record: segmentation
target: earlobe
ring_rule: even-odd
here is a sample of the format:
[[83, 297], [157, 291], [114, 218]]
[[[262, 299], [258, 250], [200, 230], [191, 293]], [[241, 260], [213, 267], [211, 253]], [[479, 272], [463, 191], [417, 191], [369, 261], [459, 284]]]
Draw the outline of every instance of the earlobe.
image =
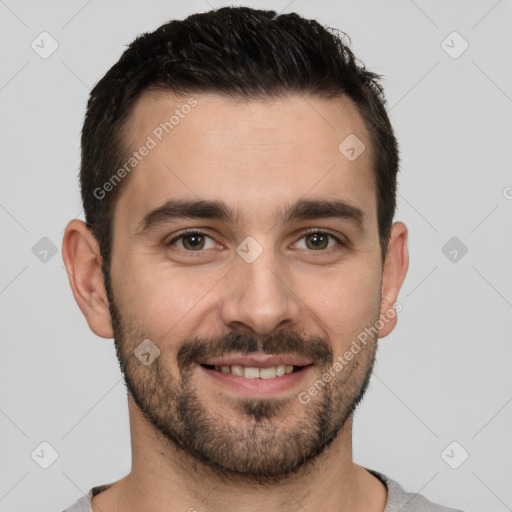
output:
[[386, 336], [395, 328], [397, 321], [397, 313], [394, 308], [398, 295], [407, 273], [409, 261], [407, 242], [408, 234], [407, 227], [401, 222], [397, 222], [392, 225], [389, 243], [383, 270], [380, 318], [383, 326], [379, 331], [379, 339]]
[[75, 219], [67, 224], [63, 238], [62, 254], [69, 281], [74, 297], [90, 328], [94, 333], [103, 338], [112, 338], [113, 334], [107, 298], [101, 270], [101, 257], [97, 240], [93, 234], [82, 221]]

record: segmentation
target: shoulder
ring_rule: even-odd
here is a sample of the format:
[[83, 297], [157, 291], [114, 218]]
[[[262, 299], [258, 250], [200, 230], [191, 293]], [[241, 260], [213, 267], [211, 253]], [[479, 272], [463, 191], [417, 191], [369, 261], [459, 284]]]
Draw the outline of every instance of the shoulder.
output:
[[433, 503], [419, 494], [406, 492], [400, 484], [384, 475], [374, 470], [366, 469], [373, 475], [381, 480], [387, 488], [388, 494], [386, 505], [384, 512], [462, 512], [462, 511], [446, 507]]
[[79, 499], [71, 506], [62, 512], [92, 512], [92, 508], [91, 503], [92, 498], [103, 491], [111, 487], [116, 482], [111, 482], [113, 483], [109, 483], [96, 486], [90, 489], [88, 493]]

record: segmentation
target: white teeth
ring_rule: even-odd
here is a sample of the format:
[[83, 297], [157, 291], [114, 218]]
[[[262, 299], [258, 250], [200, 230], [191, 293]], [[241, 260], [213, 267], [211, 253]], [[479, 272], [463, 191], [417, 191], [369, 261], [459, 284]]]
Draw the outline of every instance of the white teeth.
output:
[[240, 365], [232, 365], [231, 368], [231, 373], [233, 373], [235, 375], [242, 377], [244, 376], [244, 367]]
[[280, 365], [276, 367], [276, 374], [279, 378], [279, 376], [283, 376], [286, 372], [286, 366], [284, 365]]
[[280, 365], [263, 368], [251, 367], [245, 367], [241, 365], [224, 366], [218, 366], [214, 366], [215, 370], [226, 374], [231, 373], [235, 375], [249, 379], [254, 379], [258, 378], [265, 379], [270, 379], [292, 373], [294, 367], [291, 365]]
[[268, 379], [276, 377], [277, 373], [276, 367], [270, 367], [268, 368], [263, 368], [259, 370], [259, 377], [262, 379]]
[[244, 372], [244, 377], [250, 379], [260, 378], [260, 371], [258, 368], [250, 367], [245, 367]]

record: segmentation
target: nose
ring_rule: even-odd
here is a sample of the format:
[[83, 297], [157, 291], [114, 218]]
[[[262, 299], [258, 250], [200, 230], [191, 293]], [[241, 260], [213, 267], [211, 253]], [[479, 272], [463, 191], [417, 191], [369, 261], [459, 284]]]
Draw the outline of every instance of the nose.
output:
[[264, 251], [253, 263], [248, 263], [241, 258], [237, 258], [225, 284], [220, 310], [221, 319], [224, 324], [234, 330], [249, 332], [264, 336], [286, 325], [293, 326], [299, 324], [300, 306], [300, 299], [293, 287], [293, 282], [284, 264], [277, 266], [270, 251]]

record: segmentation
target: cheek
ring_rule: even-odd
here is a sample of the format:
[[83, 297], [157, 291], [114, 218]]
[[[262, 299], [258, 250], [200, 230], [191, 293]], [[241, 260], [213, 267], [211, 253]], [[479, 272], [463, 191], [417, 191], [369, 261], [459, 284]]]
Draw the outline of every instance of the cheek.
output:
[[210, 289], [214, 294], [214, 285], [218, 278], [211, 275], [207, 276], [198, 276], [190, 273], [176, 271], [176, 269], [158, 269], [152, 266], [150, 270], [142, 265], [133, 264], [124, 272], [131, 277], [116, 288], [116, 303], [122, 312], [124, 321], [133, 327], [144, 330], [149, 337], [153, 336], [155, 340], [182, 339], [190, 334], [187, 329], [191, 328], [194, 321], [200, 311], [201, 302]]
[[380, 274], [371, 268], [367, 267], [363, 270], [359, 271], [353, 268], [349, 270], [336, 272], [315, 279], [315, 289], [306, 295], [304, 301], [322, 322], [327, 330], [325, 334], [332, 339], [333, 344], [346, 344], [366, 327], [375, 322], [378, 318], [380, 307]]

